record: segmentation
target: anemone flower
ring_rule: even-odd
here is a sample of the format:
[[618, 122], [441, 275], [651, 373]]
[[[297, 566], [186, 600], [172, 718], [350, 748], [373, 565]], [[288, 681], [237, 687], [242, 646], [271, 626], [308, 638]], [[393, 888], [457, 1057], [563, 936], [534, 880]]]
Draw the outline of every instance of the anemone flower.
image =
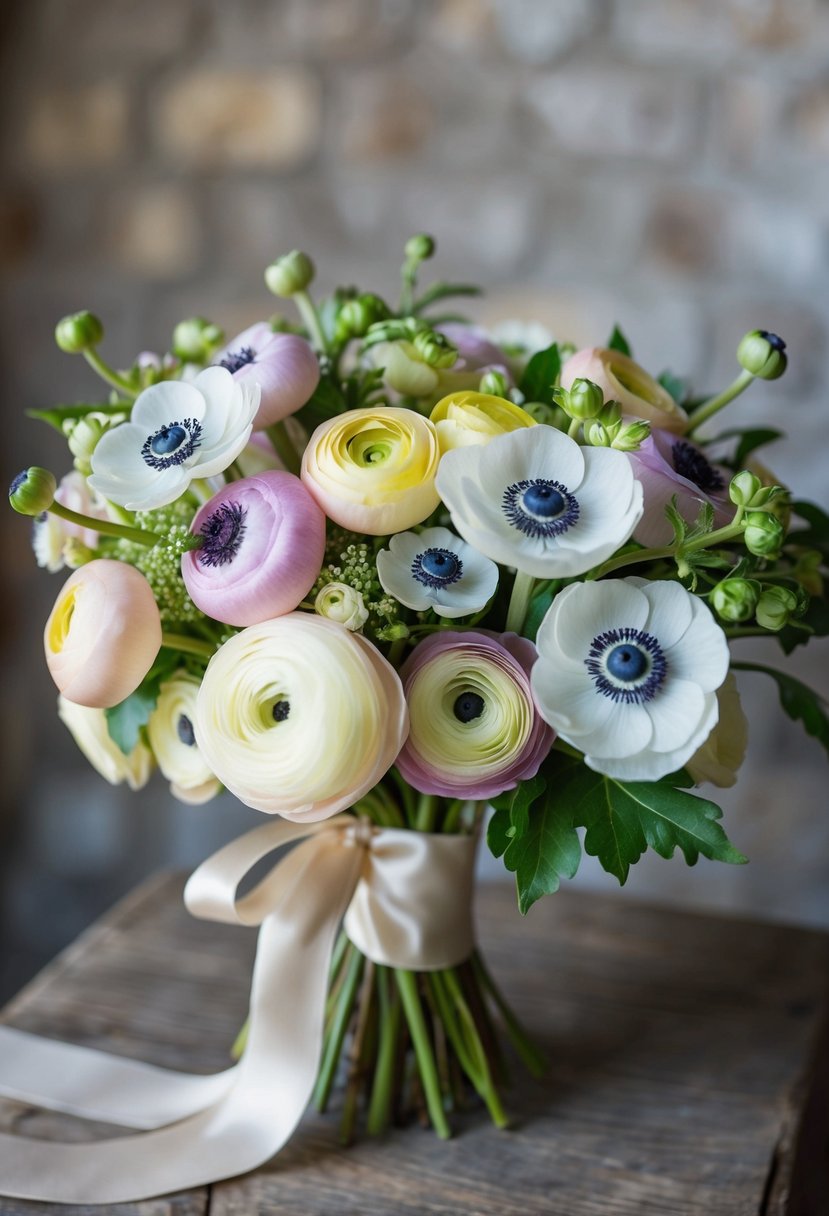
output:
[[700, 448], [688, 440], [656, 428], [636, 451], [627, 454], [636, 477], [643, 489], [644, 513], [634, 532], [634, 538], [645, 546], [661, 546], [671, 542], [673, 530], [664, 510], [675, 497], [679, 515], [692, 524], [705, 504], [711, 504], [715, 513], [715, 527], [723, 526], [731, 519], [734, 509], [728, 494], [729, 473], [710, 462]]
[[421, 533], [407, 532], [391, 536], [388, 549], [379, 551], [376, 559], [378, 576], [383, 589], [406, 607], [419, 611], [433, 609], [438, 616], [452, 618], [468, 615], [484, 608], [494, 594], [498, 584], [498, 567], [445, 527], [425, 528]]

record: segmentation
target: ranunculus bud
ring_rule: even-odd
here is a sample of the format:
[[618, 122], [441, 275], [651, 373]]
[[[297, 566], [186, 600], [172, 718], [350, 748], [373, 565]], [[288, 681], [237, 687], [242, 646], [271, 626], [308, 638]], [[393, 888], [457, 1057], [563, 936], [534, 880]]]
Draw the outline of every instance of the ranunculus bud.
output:
[[224, 339], [224, 333], [219, 327], [202, 317], [194, 317], [179, 322], [174, 328], [172, 340], [172, 351], [175, 356], [185, 362], [202, 363], [208, 361]]
[[585, 420], [597, 417], [601, 412], [604, 402], [603, 390], [594, 382], [586, 378], [579, 377], [573, 380], [572, 384], [568, 390], [561, 390], [556, 399], [558, 403], [567, 415], [573, 419]]
[[777, 335], [765, 330], [755, 330], [746, 334], [739, 344], [737, 351], [737, 360], [744, 369], [754, 376], [768, 380], [779, 378], [785, 371], [787, 366], [786, 343]]
[[427, 329], [417, 333], [414, 338], [414, 346], [421, 357], [429, 366], [437, 368], [450, 368], [457, 362], [458, 352], [455, 346], [442, 333]]
[[58, 323], [55, 330], [56, 343], [65, 353], [78, 354], [92, 349], [102, 341], [104, 331], [101, 321], [89, 311], [82, 311], [62, 318]]
[[650, 423], [643, 421], [636, 421], [620, 428], [616, 436], [611, 440], [611, 446], [618, 450], [626, 452], [636, 451], [649, 436], [651, 431]]
[[53, 503], [57, 485], [56, 477], [48, 470], [37, 466], [32, 466], [15, 476], [9, 488], [9, 501], [13, 509], [23, 515], [36, 516], [49, 509]]
[[711, 604], [721, 619], [733, 623], [745, 622], [753, 617], [758, 600], [759, 585], [756, 581], [737, 578], [730, 578], [724, 580], [713, 589], [710, 599]]
[[311, 259], [303, 251], [295, 250], [278, 258], [266, 268], [264, 277], [268, 289], [278, 297], [289, 298], [301, 291], [305, 291], [315, 277], [315, 266]]
[[411, 263], [419, 263], [432, 257], [436, 246], [434, 238], [426, 234], [416, 234], [409, 238], [406, 243], [404, 252], [407, 260]]
[[734, 504], [746, 508], [754, 502], [755, 496], [762, 487], [762, 483], [759, 477], [747, 469], [743, 469], [732, 478], [729, 487], [729, 497]]
[[380, 297], [372, 293], [364, 293], [354, 299], [347, 300], [341, 307], [337, 316], [335, 335], [338, 341], [343, 342], [356, 337], [364, 337], [371, 325], [387, 320], [391, 314], [387, 305]]
[[773, 585], [764, 588], [759, 598], [756, 609], [756, 616], [757, 622], [761, 627], [776, 632], [783, 628], [796, 610], [798, 605], [797, 595], [791, 590], [782, 586]]
[[482, 377], [479, 386], [480, 393], [503, 398], [508, 399], [509, 386], [505, 375], [501, 372], [494, 369], [489, 369]]
[[753, 555], [764, 557], [775, 556], [779, 550], [785, 534], [785, 530], [782, 523], [774, 515], [764, 511], [752, 511], [747, 517], [744, 538], [746, 546]]
[[435, 427], [442, 453], [456, 447], [487, 443], [500, 434], [537, 425], [527, 411], [504, 397], [471, 391], [462, 391], [449, 394], [440, 400], [433, 409], [430, 418]]
[[350, 631], [359, 631], [368, 619], [369, 613], [365, 605], [362, 594], [350, 586], [341, 582], [330, 582], [317, 595], [314, 604], [315, 611], [320, 615], [343, 625]]

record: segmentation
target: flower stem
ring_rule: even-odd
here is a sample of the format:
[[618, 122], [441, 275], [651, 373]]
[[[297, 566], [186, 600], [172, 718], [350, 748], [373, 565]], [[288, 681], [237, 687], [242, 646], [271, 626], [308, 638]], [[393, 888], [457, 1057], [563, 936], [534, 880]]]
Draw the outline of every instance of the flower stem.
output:
[[529, 603], [536, 580], [533, 576], [517, 570], [515, 577], [508, 608], [506, 624], [506, 631], [520, 634], [525, 620]]
[[346, 1032], [356, 997], [357, 990], [363, 969], [364, 957], [359, 951], [354, 950], [348, 960], [345, 981], [335, 1009], [330, 1030], [327, 1036], [320, 1070], [312, 1099], [318, 1110], [322, 1111], [326, 1108]]
[[683, 554], [714, 546], [735, 539], [743, 534], [742, 517], [745, 509], [739, 506], [730, 524], [678, 546], [674, 545], [657, 548], [646, 548], [612, 558], [597, 569], [592, 576], [594, 580], [601, 578], [611, 572], [626, 566], [659, 559], [677, 557]]
[[427, 794], [421, 794], [418, 803], [415, 819], [415, 830], [423, 832], [433, 832], [438, 810], [438, 802], [436, 796]]
[[499, 1010], [512, 1043], [531, 1075], [541, 1077], [547, 1069], [547, 1062], [542, 1054], [529, 1038], [484, 963], [480, 953], [476, 950], [471, 957], [472, 969], [481, 987], [489, 996]]
[[752, 383], [755, 378], [748, 370], [742, 370], [735, 380], [725, 390], [701, 404], [690, 414], [689, 425], [686, 433], [689, 437], [696, 429], [745, 390]]
[[436, 1133], [442, 1139], [448, 1139], [451, 1134], [443, 1107], [439, 1080], [434, 1057], [418, 992], [415, 975], [409, 971], [395, 969], [395, 976], [400, 993], [416, 1056], [428, 1111]]
[[209, 659], [216, 653], [216, 647], [207, 642], [186, 635], [162, 632], [162, 647], [180, 651]]
[[379, 1002], [379, 1045], [366, 1122], [367, 1130], [370, 1135], [378, 1135], [384, 1131], [390, 1120], [398, 1038], [400, 1030], [401, 1007], [399, 989], [391, 986], [391, 976], [388, 968], [377, 965], [376, 980]]
[[295, 292], [292, 297], [302, 319], [312, 343], [319, 353], [327, 354], [328, 350], [327, 342], [321, 325], [316, 307], [310, 295], [306, 290]]
[[95, 350], [90, 349], [83, 352], [85, 358], [88, 363], [104, 381], [121, 393], [134, 400], [138, 394], [136, 389], [123, 377], [113, 370], [98, 354]]
[[577, 418], [572, 418], [567, 432], [569, 438], [577, 439], [580, 430], [582, 425], [582, 420]]
[[49, 512], [69, 522], [104, 535], [112, 536], [148, 546], [154, 546], [161, 538], [159, 534], [143, 529], [119, 524], [107, 519], [99, 519], [79, 513], [64, 506], [55, 500], [48, 509]]
[[287, 471], [295, 475], [299, 475], [301, 466], [301, 459], [287, 433], [284, 421], [279, 421], [266, 428], [266, 433], [273, 446], [276, 453]]

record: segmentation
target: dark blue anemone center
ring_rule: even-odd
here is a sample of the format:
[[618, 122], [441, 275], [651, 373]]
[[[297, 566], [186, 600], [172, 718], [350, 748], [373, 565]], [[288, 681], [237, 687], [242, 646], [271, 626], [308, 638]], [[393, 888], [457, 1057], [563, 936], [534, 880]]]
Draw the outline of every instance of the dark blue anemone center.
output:
[[546, 539], [561, 535], [578, 521], [580, 510], [577, 499], [560, 482], [546, 478], [523, 479], [508, 486], [502, 496], [502, 508], [508, 522], [527, 536]]
[[621, 627], [608, 630], [596, 636], [591, 643], [588, 657], [584, 661], [598, 691], [616, 702], [640, 704], [651, 700], [657, 693], [666, 679], [668, 667], [664, 653], [657, 639], [646, 631], [629, 627]]
[[13, 479], [9, 488], [9, 494], [10, 496], [16, 493], [28, 480], [28, 468], [18, 473]]
[[255, 362], [255, 353], [251, 347], [241, 347], [238, 351], [229, 352], [218, 364], [233, 374], [245, 366]]
[[457, 554], [445, 548], [432, 547], [416, 555], [411, 566], [411, 574], [421, 585], [434, 589], [444, 588], [458, 581], [463, 576], [463, 562]]
[[177, 723], [177, 732], [179, 740], [186, 746], [195, 746], [195, 737], [193, 725], [189, 717], [183, 713], [179, 715]]
[[241, 504], [234, 502], [224, 502], [203, 521], [199, 530], [204, 542], [197, 552], [199, 564], [208, 567], [217, 567], [229, 564], [239, 551], [246, 529], [246, 510]]
[[187, 431], [181, 426], [176, 424], [169, 427], [165, 426], [150, 439], [150, 450], [157, 455], [166, 455], [180, 447], [187, 437]]
[[565, 505], [565, 499], [561, 492], [550, 483], [537, 482], [530, 485], [523, 495], [522, 505], [529, 512], [544, 519], [554, 518], [560, 515]]
[[770, 331], [760, 330], [759, 333], [761, 337], [765, 339], [774, 350], [781, 352], [786, 350], [786, 342], [776, 334]]
[[142, 458], [150, 468], [160, 471], [185, 463], [202, 443], [202, 427], [200, 421], [190, 418], [168, 422], [146, 438], [141, 450]]
[[711, 464], [700, 450], [687, 441], [682, 439], [674, 442], [671, 451], [672, 464], [676, 473], [690, 481], [705, 492], [717, 491], [724, 488], [725, 482], [720, 472]]
[[453, 713], [460, 722], [465, 724], [480, 717], [485, 707], [484, 699], [477, 693], [472, 691], [465, 691], [456, 697], [453, 707]]
[[639, 679], [648, 669], [649, 661], [644, 652], [635, 645], [627, 644], [621, 644], [616, 646], [608, 653], [605, 661], [608, 673], [618, 680], [625, 682], [633, 681]]

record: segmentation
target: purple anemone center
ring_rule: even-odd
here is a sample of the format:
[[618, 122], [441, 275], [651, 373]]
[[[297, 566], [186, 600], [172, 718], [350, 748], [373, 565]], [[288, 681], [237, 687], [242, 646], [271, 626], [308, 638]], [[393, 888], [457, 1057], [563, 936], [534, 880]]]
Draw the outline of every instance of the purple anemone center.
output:
[[678, 440], [672, 444], [671, 455], [673, 466], [676, 473], [690, 481], [705, 493], [724, 489], [724, 479], [718, 470], [711, 464], [700, 450], [686, 440]]
[[246, 509], [237, 502], [223, 502], [217, 509], [210, 513], [202, 523], [199, 530], [204, 542], [198, 551], [198, 560], [201, 566], [214, 567], [222, 566], [230, 563], [239, 551], [246, 529]]
[[255, 353], [251, 347], [248, 346], [239, 348], [239, 350], [230, 352], [221, 360], [219, 365], [228, 370], [229, 372], [234, 373], [243, 367], [255, 362]]

